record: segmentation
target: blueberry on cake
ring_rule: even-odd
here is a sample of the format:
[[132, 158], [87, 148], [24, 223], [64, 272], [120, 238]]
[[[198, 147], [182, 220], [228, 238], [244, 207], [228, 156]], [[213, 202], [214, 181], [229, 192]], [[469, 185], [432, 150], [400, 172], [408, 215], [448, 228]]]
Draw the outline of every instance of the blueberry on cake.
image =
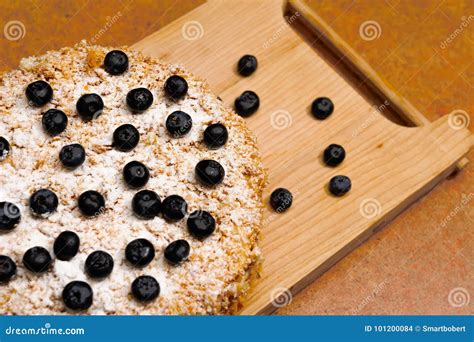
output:
[[126, 48], [112, 49], [81, 43], [76, 46], [21, 60], [19, 69], [3, 74], [0, 80], [0, 314], [229, 314], [238, 310], [258, 270], [260, 257], [258, 241], [262, 217], [262, 193], [265, 182], [265, 174], [255, 139], [240, 116], [225, 107], [203, 82], [179, 66], [166, 64]]

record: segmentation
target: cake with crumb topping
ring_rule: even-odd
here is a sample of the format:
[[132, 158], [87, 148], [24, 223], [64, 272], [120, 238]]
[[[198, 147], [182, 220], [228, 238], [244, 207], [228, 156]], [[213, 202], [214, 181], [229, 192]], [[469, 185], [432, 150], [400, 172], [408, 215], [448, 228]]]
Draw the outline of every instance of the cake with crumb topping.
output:
[[[0, 314], [140, 314], [227, 314], [237, 312], [260, 265], [259, 235], [262, 222], [262, 194], [266, 177], [256, 141], [243, 119], [225, 106], [209, 89], [208, 85], [180, 66], [167, 64], [125, 47], [115, 49], [89, 45], [83, 41], [72, 48], [65, 48], [22, 60], [18, 69], [0, 76], [0, 135], [3, 139], [0, 166]], [[114, 141], [114, 133], [121, 125], [132, 125], [139, 133], [132, 145], [121, 149]], [[204, 133], [209, 126], [218, 123], [215, 133], [226, 129], [227, 136], [213, 144], [206, 143]], [[142, 181], [141, 168], [129, 169], [131, 177], [124, 176], [126, 165], [135, 161], [146, 167], [149, 176]], [[185, 92], [175, 84], [166, 89], [166, 83], [173, 75], [185, 80]], [[135, 197], [143, 189], [159, 196], [149, 206], [150, 197]], [[126, 251], [128, 244], [138, 239], [148, 240], [148, 245], [134, 243], [135, 250]], [[103, 101], [103, 107], [94, 107], [96, 99], [88, 99], [85, 94], [95, 94]], [[111, 58], [110, 51], [118, 51], [126, 55], [126, 61]], [[176, 208], [175, 195], [184, 200], [185, 205]], [[146, 252], [147, 262], [136, 258]], [[139, 91], [127, 96], [132, 90], [144, 88], [147, 92]], [[135, 204], [149, 210], [140, 213]], [[82, 112], [95, 111], [89, 118]], [[177, 89], [178, 96], [169, 90]]]

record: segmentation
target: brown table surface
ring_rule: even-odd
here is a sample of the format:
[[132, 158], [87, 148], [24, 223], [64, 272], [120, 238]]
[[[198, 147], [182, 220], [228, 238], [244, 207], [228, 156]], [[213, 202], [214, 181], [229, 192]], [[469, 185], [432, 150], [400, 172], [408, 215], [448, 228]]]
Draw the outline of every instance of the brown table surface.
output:
[[[368, 241], [341, 261], [298, 295], [285, 307], [278, 310], [282, 314], [474, 314], [474, 270], [474, 161], [441, 184]], [[428, 1], [368, 0], [321, 0], [311, 2], [321, 16], [389, 82], [432, 121], [455, 110], [463, 110], [467, 118], [474, 113], [474, 81], [473, 58], [474, 2], [467, 0]], [[52, 1], [29, 0], [20, 2], [0, 1], [0, 24], [4, 28], [0, 43], [0, 72], [17, 67], [20, 58], [73, 44], [82, 39], [91, 40], [98, 44], [114, 46], [132, 44], [199, 5], [204, 1], [154, 0], [138, 0]], [[380, 35], [374, 40], [363, 40], [358, 29], [367, 21], [375, 21], [380, 28]], [[18, 35], [10, 28], [15, 26], [21, 28]], [[474, 151], [467, 158], [473, 160]]]

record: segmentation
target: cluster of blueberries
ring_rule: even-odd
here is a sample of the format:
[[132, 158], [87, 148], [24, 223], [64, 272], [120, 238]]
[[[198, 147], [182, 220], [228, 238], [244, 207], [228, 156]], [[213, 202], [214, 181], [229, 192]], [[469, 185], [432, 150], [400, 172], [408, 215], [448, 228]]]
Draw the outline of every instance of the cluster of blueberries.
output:
[[[151, 219], [161, 214], [166, 221], [178, 221], [187, 216], [187, 202], [180, 195], [170, 195], [162, 201], [156, 192], [149, 190], [141, 190], [134, 195], [132, 202], [132, 210], [140, 219]], [[81, 281], [71, 281], [64, 289], [62, 295], [65, 306], [73, 310], [84, 310], [90, 307], [93, 301], [93, 291], [88, 283]], [[128, 244], [125, 251], [125, 258], [132, 266], [141, 267], [149, 264], [155, 256], [155, 249], [151, 242], [145, 239], [136, 239]], [[57, 210], [59, 201], [57, 195], [49, 189], [39, 189], [31, 195], [29, 203], [32, 214], [38, 217], [47, 217]], [[90, 254], [85, 261], [85, 271], [90, 278], [104, 278], [111, 274], [114, 266], [114, 260], [108, 252], [98, 250]], [[187, 219], [188, 232], [198, 239], [204, 239], [214, 232], [217, 223], [209, 212], [199, 210], [190, 214]], [[53, 261], [49, 251], [43, 247], [37, 246], [29, 249], [25, 252], [22, 261], [25, 268], [34, 273], [43, 273], [48, 271]], [[58, 260], [69, 261], [79, 252], [80, 237], [72, 231], [64, 231], [55, 239], [53, 250]], [[195, 167], [196, 178], [206, 186], [214, 186], [224, 181], [225, 171], [221, 164], [213, 160], [202, 160]], [[160, 289], [158, 281], [150, 276], [144, 275], [135, 279], [131, 286], [132, 293], [138, 301], [149, 301], [159, 297]], [[82, 214], [88, 217], [98, 216], [105, 211], [105, 199], [98, 191], [90, 190], [82, 193], [78, 199], [78, 207]], [[137, 161], [131, 161], [123, 167], [123, 178], [128, 186], [136, 189], [144, 187], [150, 178], [150, 172], [145, 165]], [[132, 125], [124, 124], [115, 130], [113, 136], [113, 147], [124, 152], [130, 151], [138, 145], [140, 137], [138, 130]], [[76, 108], [79, 116], [85, 120], [93, 120], [102, 113], [104, 106], [102, 98], [97, 94], [85, 94], [77, 101]], [[50, 102], [53, 96], [53, 90], [47, 82], [40, 80], [29, 84], [26, 89], [26, 96], [32, 106], [40, 107]], [[42, 126], [49, 135], [56, 136], [62, 133], [67, 127], [67, 115], [59, 109], [50, 109], [42, 114]], [[176, 138], [182, 137], [190, 131], [192, 124], [191, 116], [181, 111], [175, 111], [169, 115], [166, 121], [166, 128], [171, 135]], [[21, 213], [18, 206], [10, 202], [0, 202], [0, 232], [12, 231], [21, 222]], [[58, 157], [65, 168], [73, 169], [83, 164], [86, 158], [86, 150], [79, 144], [73, 144], [62, 147]], [[126, 97], [127, 105], [133, 113], [142, 113], [152, 105], [153, 95], [147, 88], [138, 88], [130, 91]], [[219, 148], [227, 143], [228, 132], [225, 126], [219, 123], [213, 123], [204, 130], [203, 142], [211, 149]], [[178, 264], [189, 258], [190, 246], [186, 240], [180, 239], [170, 243], [164, 250], [164, 258], [172, 264]], [[123, 51], [115, 50], [108, 53], [104, 60], [104, 68], [110, 75], [120, 75], [128, 69], [128, 57]], [[187, 94], [188, 84], [184, 78], [174, 74], [165, 81], [164, 91], [171, 100], [178, 101]], [[16, 273], [16, 264], [10, 257], [0, 254], [0, 283], [9, 281]], [[10, 146], [6, 138], [0, 137], [0, 160], [5, 159], [10, 152]]]
[[[251, 91], [244, 91], [235, 101], [234, 106], [237, 113], [242, 116], [247, 117], [253, 114], [258, 110], [260, 103], [259, 98], [255, 92]], [[291, 192], [287, 189], [283, 188], [278, 188], [272, 192], [270, 199], [270, 203], [272, 207], [276, 212], [280, 213], [286, 210], [291, 206], [293, 199]], [[311, 106], [311, 111], [314, 117], [320, 120], [325, 120], [334, 112], [334, 104], [328, 97], [318, 97], [313, 102]], [[335, 144], [331, 144], [324, 150], [323, 159], [326, 165], [332, 167], [338, 166], [345, 158], [345, 150], [341, 145]], [[329, 183], [329, 191], [336, 196], [342, 196], [350, 190], [352, 185], [349, 177], [342, 175], [332, 177]], [[245, 55], [238, 60], [237, 69], [241, 75], [246, 77], [251, 75], [256, 71], [258, 64], [256, 57], [251, 55]]]

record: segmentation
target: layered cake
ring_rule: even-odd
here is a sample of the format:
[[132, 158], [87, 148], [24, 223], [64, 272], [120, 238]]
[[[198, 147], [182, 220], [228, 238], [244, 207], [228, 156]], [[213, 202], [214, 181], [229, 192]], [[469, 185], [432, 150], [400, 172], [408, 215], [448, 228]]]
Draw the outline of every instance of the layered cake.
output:
[[78, 46], [23, 59], [18, 69], [0, 76], [0, 314], [229, 314], [238, 310], [258, 269], [260, 254], [258, 243], [262, 214], [262, 193], [265, 182], [265, 174], [255, 139], [242, 118], [229, 109], [211, 92], [205, 82], [195, 77], [180, 66], [167, 64], [126, 48], [105, 48], [81, 42]]

